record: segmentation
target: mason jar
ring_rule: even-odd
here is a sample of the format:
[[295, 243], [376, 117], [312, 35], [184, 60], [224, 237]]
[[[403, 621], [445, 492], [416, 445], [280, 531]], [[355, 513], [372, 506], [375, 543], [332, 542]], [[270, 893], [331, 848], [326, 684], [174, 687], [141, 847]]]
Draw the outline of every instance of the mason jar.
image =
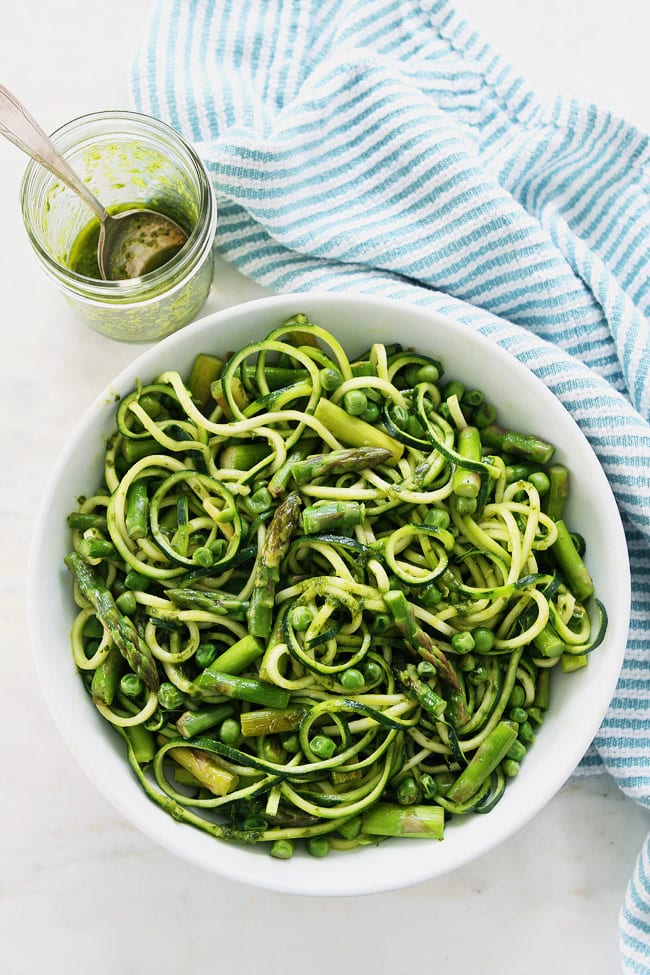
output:
[[171, 127], [149, 116], [131, 112], [111, 111], [87, 115], [66, 123], [51, 135], [52, 142], [110, 213], [132, 207], [147, 207], [172, 217], [189, 234], [186, 244], [167, 263], [140, 277], [114, 281], [81, 273], [70, 266], [75, 245], [96, 218], [82, 199], [45, 168], [32, 161], [28, 164], [21, 187], [21, 206], [27, 234], [40, 265], [66, 296], [75, 312], [87, 326], [110, 338], [130, 342], [146, 342], [163, 338], [194, 319], [204, 304], [211, 286], [214, 263], [213, 247], [217, 217], [216, 201], [208, 173], [196, 152]]

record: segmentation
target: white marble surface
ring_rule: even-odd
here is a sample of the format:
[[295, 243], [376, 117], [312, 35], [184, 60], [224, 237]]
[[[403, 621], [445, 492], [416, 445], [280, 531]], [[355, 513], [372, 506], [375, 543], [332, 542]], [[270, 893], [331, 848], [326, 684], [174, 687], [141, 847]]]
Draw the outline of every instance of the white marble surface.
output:
[[[451, 876], [401, 892], [348, 900], [303, 899], [274, 895], [221, 881], [175, 858], [132, 829], [95, 790], [75, 764], [50, 719], [32, 667], [25, 614], [25, 573], [31, 525], [44, 477], [81, 411], [138, 349], [104, 340], [78, 326], [33, 261], [24, 235], [17, 200], [24, 159], [14, 147], [0, 139], [0, 325], [4, 343], [0, 357], [0, 511], [3, 557], [0, 566], [0, 615], [3, 631], [0, 659], [4, 737], [0, 753], [0, 969], [12, 975], [91, 972], [106, 975], [264, 969], [268, 973], [330, 972], [418, 970], [538, 975], [552, 971], [611, 975], [619, 970], [616, 919], [630, 871], [648, 827], [647, 814], [620, 793], [607, 776], [572, 779], [528, 827], [503, 846]], [[572, 0], [489, 0], [458, 0], [458, 5], [546, 98], [562, 92], [595, 99], [650, 131], [650, 101], [645, 97], [649, 8], [646, 0]], [[49, 130], [86, 111], [128, 106], [128, 70], [132, 49], [148, 7], [147, 0], [114, 0], [108, 5], [69, 0], [5, 2], [0, 19], [0, 80], [22, 97]], [[219, 266], [207, 311], [258, 295], [262, 289]]]

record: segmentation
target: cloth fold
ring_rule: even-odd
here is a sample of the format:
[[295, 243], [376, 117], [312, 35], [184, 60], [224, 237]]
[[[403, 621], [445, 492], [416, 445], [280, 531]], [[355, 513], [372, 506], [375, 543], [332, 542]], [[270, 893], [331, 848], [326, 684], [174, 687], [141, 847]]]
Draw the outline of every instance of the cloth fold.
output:
[[[155, 0], [144, 43], [134, 61], [132, 80], [135, 107], [170, 123], [194, 144], [213, 176], [221, 212], [216, 244], [221, 255], [250, 277], [278, 291], [349, 290], [401, 298], [461, 319], [511, 351], [543, 380], [571, 412], [596, 451], [615, 493], [627, 533], [633, 581], [632, 619], [625, 662], [611, 707], [580, 769], [605, 768], [629, 796], [650, 807], [650, 140], [632, 126], [599, 107], [563, 97], [546, 106], [446, 0]], [[650, 973], [650, 836], [638, 859], [620, 914], [621, 959], [625, 972]]]

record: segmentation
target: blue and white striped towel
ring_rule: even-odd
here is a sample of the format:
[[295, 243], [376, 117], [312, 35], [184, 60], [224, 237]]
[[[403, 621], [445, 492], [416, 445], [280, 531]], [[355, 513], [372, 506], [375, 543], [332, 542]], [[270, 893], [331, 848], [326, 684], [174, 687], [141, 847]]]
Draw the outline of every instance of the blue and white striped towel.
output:
[[[464, 320], [521, 358], [568, 407], [595, 448], [613, 486], [626, 524], [633, 575], [633, 617], [626, 660], [614, 700], [583, 767], [605, 766], [626, 794], [650, 806], [650, 346], [650, 144], [646, 136], [604, 110], [560, 98], [549, 109], [444, 0], [155, 0], [145, 44], [134, 62], [133, 83], [136, 107], [169, 122], [196, 145], [214, 177], [220, 203], [219, 252], [245, 274], [277, 291], [346, 289], [403, 298]], [[620, 943], [625, 972], [650, 973], [650, 839], [640, 854], [620, 916]]]

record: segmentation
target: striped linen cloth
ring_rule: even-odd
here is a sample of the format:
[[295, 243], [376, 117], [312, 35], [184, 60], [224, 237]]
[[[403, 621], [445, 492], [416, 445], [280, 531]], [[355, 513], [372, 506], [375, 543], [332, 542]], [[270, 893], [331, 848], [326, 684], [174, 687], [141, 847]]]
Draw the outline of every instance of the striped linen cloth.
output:
[[[649, 369], [650, 251], [650, 144], [646, 136], [608, 112], [563, 97], [546, 107], [445, 0], [155, 0], [144, 44], [135, 57], [132, 82], [136, 108], [168, 122], [196, 146], [214, 177], [220, 208], [217, 250], [245, 274], [276, 291], [348, 290], [400, 298], [461, 319], [513, 353], [538, 375], [570, 410], [595, 449], [615, 491], [626, 527], [633, 575], [632, 622], [625, 664], [609, 711], [581, 769], [606, 769], [631, 798], [650, 806], [650, 390]], [[650, 974], [650, 837], [640, 854], [619, 916], [623, 971]]]

